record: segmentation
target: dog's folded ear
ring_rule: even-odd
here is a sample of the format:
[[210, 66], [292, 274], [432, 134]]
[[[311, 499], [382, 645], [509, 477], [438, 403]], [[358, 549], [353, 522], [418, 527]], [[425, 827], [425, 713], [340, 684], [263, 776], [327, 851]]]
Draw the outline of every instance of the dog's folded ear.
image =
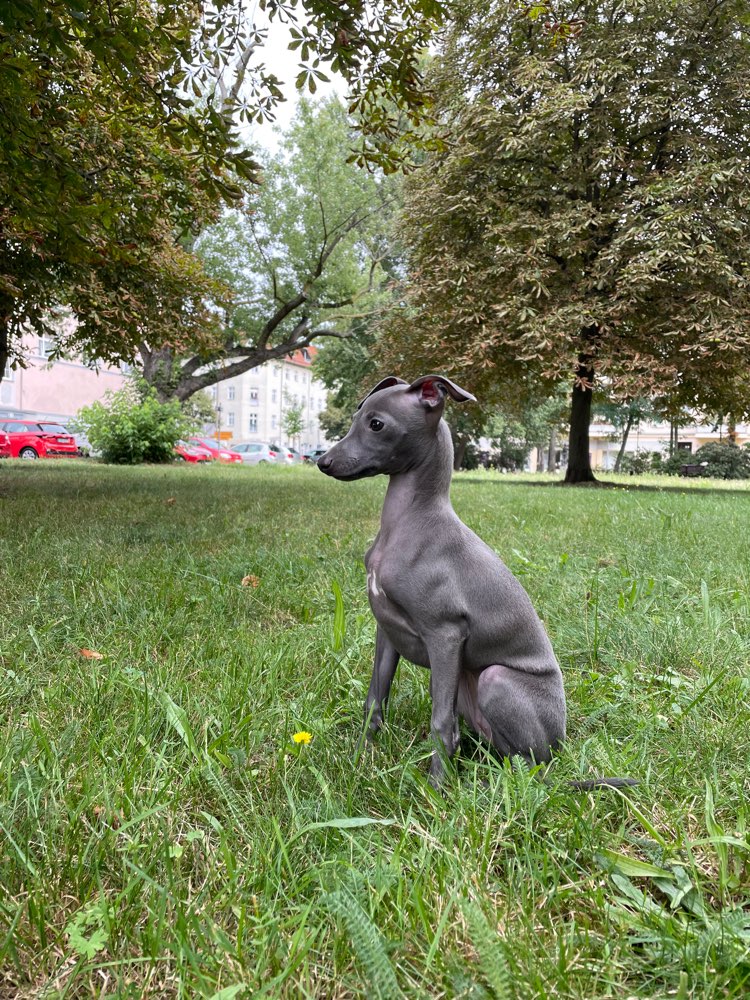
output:
[[406, 381], [400, 378], [393, 376], [388, 376], [380, 381], [360, 402], [357, 407], [357, 410], [361, 409], [365, 401], [376, 392], [397, 385], [409, 385]]
[[444, 402], [446, 395], [450, 395], [451, 399], [457, 402], [476, 402], [476, 398], [470, 393], [460, 387], [450, 380], [443, 376], [435, 374], [422, 376], [411, 383], [409, 387], [410, 391], [419, 392], [420, 401], [427, 406], [434, 407]]

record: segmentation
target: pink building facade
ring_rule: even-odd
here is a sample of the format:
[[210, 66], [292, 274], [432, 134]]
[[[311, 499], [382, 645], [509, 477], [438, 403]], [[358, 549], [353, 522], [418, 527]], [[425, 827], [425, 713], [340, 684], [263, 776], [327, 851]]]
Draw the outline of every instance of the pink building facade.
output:
[[84, 406], [103, 398], [107, 391], [116, 391], [124, 385], [127, 366], [115, 367], [99, 364], [93, 369], [75, 360], [60, 360], [50, 363], [48, 357], [53, 345], [51, 340], [43, 337], [27, 340], [26, 349], [28, 368], [12, 370], [8, 367], [0, 384], [0, 420], [11, 418], [41, 418], [55, 420], [65, 424]]

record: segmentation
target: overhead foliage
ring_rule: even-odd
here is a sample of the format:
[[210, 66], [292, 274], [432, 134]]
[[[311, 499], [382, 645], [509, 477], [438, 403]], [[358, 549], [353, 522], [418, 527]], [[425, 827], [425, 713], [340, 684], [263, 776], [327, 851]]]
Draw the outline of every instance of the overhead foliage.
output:
[[499, 1], [488, 4], [470, 0], [459, 8], [437, 65], [438, 113], [452, 142], [409, 182], [402, 231], [411, 255], [402, 308], [392, 320], [385, 348], [394, 368], [401, 359], [420, 367], [447, 366], [475, 390], [524, 397], [546, 383], [568, 378], [574, 383], [571, 434], [578, 433], [572, 478], [590, 478], [587, 431], [593, 382], [600, 377], [625, 396], [669, 393], [681, 404], [750, 411], [750, 275], [747, 248], [750, 244], [750, 55], [747, 5], [740, 1], [680, 3], [663, 0], [558, 0], [554, 16], [571, 30], [550, 31], [547, 3], [536, 14]]
[[44, 331], [53, 305], [70, 305], [79, 323], [77, 335], [59, 347], [85, 346], [90, 355], [111, 359], [132, 356], [144, 334], [173, 347], [210, 342], [216, 328], [204, 301], [221, 299], [221, 290], [190, 251], [191, 238], [215, 217], [223, 200], [238, 201], [245, 185], [259, 181], [258, 159], [238, 139], [242, 124], [270, 120], [282, 94], [279, 81], [262, 63], [263, 43], [277, 21], [289, 24], [300, 60], [295, 82], [312, 91], [328, 67], [341, 73], [350, 85], [352, 107], [363, 118], [361, 156], [382, 166], [397, 162], [400, 154], [391, 141], [394, 118], [407, 113], [414, 122], [424, 112], [425, 100], [418, 65], [419, 53], [442, 16], [436, 0], [333, 4], [325, 0], [265, 0], [262, 28], [241, 0], [155, 0], [4, 0], [0, 12], [0, 378], [7, 359], [20, 360], [19, 330]]
[[264, 156], [264, 184], [201, 236], [195, 247], [208, 273], [231, 292], [224, 303], [215, 303], [215, 314], [221, 321], [221, 340], [210, 348], [191, 353], [169, 350], [144, 340], [140, 347], [146, 379], [165, 397], [188, 398], [193, 392], [309, 345], [316, 338], [348, 336], [356, 323], [377, 315], [386, 296], [383, 263], [388, 254], [387, 221], [393, 210], [396, 180], [375, 172], [366, 172], [345, 161], [350, 121], [338, 98], [319, 103], [302, 100], [295, 118], [284, 135], [278, 153]]

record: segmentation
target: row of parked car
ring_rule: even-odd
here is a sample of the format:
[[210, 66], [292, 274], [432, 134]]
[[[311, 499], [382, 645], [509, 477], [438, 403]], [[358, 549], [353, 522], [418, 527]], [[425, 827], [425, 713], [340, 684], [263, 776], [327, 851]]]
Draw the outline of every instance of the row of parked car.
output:
[[[31, 459], [54, 457], [75, 457], [86, 453], [85, 443], [80, 441], [63, 425], [52, 421], [8, 420], [0, 423], [0, 457]], [[216, 440], [206, 437], [194, 437], [175, 445], [175, 459], [193, 463], [213, 461], [251, 465], [264, 464], [288, 465], [306, 462], [315, 463], [326, 449], [314, 449], [301, 454], [292, 448], [285, 448], [273, 443], [246, 442], [226, 447]]]
[[228, 463], [241, 463], [247, 465], [272, 464], [279, 465], [291, 465], [305, 462], [314, 463], [327, 449], [315, 449], [300, 453], [294, 448], [281, 446], [277, 444], [264, 442], [242, 442], [226, 447], [213, 439], [204, 437], [193, 437], [187, 442], [181, 442], [176, 449], [178, 456], [187, 461], [198, 462], [208, 460], [216, 460]]

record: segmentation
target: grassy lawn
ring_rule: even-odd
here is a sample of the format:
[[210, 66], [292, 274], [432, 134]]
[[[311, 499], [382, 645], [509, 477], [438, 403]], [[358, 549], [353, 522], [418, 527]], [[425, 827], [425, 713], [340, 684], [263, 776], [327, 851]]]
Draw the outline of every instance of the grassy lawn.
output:
[[[38, 462], [0, 465], [0, 997], [313, 997], [580, 998], [745, 997], [750, 984], [750, 490], [713, 483], [650, 479], [649, 488], [563, 489], [548, 480], [465, 472], [453, 483], [454, 506], [521, 578], [547, 625], [565, 673], [569, 704], [569, 740], [543, 781], [467, 745], [442, 800], [427, 787], [428, 672], [407, 664], [399, 669], [386, 728], [374, 748], [358, 745], [374, 637], [361, 558], [376, 529], [385, 480], [338, 484], [310, 469], [120, 468]], [[642, 781], [635, 790], [575, 792], [565, 782], [596, 774], [629, 775]], [[313, 734], [309, 744], [291, 742], [300, 730]]]

